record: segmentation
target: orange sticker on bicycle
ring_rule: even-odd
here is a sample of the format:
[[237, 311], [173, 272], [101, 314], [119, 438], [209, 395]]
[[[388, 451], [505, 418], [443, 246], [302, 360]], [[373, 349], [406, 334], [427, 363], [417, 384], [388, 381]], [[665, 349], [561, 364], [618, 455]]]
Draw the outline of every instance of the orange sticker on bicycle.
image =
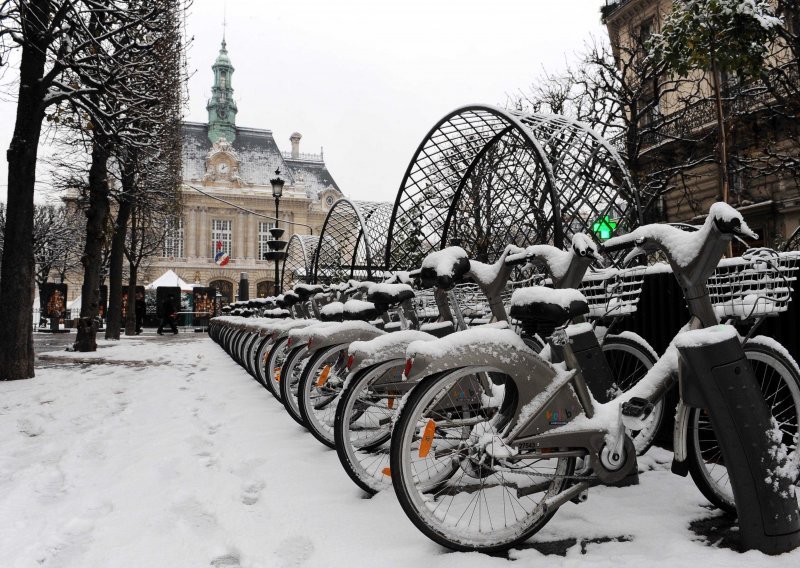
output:
[[282, 368], [278, 367], [274, 369], [274, 379], [276, 382], [280, 382], [281, 369]]
[[388, 476], [386, 477], [391, 477], [391, 472], [389, 467], [385, 467], [382, 471], [383, 475]]
[[387, 408], [389, 409], [393, 409], [394, 403], [394, 398], [389, 398], [387, 401]]
[[418, 452], [419, 457], [424, 458], [427, 456], [431, 448], [436, 428], [436, 422], [430, 418], [424, 429]]
[[323, 369], [316, 383], [316, 387], [322, 387], [327, 380], [331, 369], [330, 365], [326, 365]]

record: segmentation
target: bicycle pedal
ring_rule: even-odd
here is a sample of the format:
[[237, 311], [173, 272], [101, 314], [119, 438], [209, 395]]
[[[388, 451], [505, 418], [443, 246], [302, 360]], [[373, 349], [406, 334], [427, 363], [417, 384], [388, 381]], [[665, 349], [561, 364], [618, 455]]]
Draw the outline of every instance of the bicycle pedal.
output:
[[572, 502], [576, 504], [580, 504], [585, 502], [588, 500], [588, 496], [589, 496], [588, 490], [583, 490], [570, 500]]
[[639, 397], [634, 397], [621, 405], [622, 422], [625, 427], [630, 430], [638, 430], [642, 429], [648, 416], [652, 413], [654, 406], [650, 401]]
[[648, 418], [654, 407], [653, 403], [645, 399], [638, 397], [634, 397], [621, 405], [622, 413], [623, 416], [632, 417], [640, 419]]

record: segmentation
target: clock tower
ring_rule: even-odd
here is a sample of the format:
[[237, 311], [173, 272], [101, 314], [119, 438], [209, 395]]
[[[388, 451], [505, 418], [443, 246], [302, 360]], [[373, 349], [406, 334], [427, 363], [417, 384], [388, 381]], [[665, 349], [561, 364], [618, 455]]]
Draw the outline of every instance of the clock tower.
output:
[[233, 98], [233, 92], [231, 78], [234, 69], [228, 56], [225, 39], [223, 36], [220, 52], [212, 67], [214, 74], [214, 83], [212, 87], [212, 95], [207, 104], [208, 118], [208, 136], [213, 145], [222, 137], [232, 144], [236, 137], [235, 118], [238, 111], [236, 104]]

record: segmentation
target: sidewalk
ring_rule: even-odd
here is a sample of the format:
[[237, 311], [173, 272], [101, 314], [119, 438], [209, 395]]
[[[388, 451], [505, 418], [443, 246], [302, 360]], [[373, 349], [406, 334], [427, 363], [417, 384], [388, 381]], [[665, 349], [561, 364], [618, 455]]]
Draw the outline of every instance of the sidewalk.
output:
[[287, 416], [282, 406], [206, 336], [194, 333], [160, 337], [152, 334], [106, 343], [94, 354], [57, 351], [41, 355], [36, 379], [0, 384], [0, 429], [6, 434], [0, 450], [0, 552], [3, 567], [158, 568], [249, 568], [291, 566], [366, 568], [392, 567], [461, 568], [502, 566], [659, 567], [746, 565], [755, 568], [800, 566], [800, 550], [774, 559], [753, 552], [743, 555], [717, 545], [731, 525], [707, 507], [690, 479], [669, 474], [670, 453], [656, 448], [640, 460], [641, 484], [633, 488], [593, 488], [585, 505], [566, 504], [532, 541], [504, 557], [451, 553], [428, 541], [406, 518], [390, 490], [367, 500], [345, 475], [334, 452], [322, 446]]

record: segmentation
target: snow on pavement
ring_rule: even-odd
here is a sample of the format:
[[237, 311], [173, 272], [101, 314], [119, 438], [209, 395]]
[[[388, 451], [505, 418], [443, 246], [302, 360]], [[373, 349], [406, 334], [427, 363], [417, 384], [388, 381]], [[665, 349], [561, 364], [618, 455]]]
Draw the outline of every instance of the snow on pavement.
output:
[[692, 521], [714, 516], [690, 481], [668, 473], [669, 453], [655, 448], [640, 463], [647, 470], [638, 487], [593, 489], [586, 504], [564, 506], [532, 542], [504, 557], [448, 552], [426, 539], [406, 518], [390, 490], [367, 500], [343, 472], [335, 452], [324, 447], [292, 421], [278, 402], [208, 338], [149, 337], [102, 343], [96, 354], [53, 353], [34, 380], [0, 383], [0, 429], [4, 434], [0, 455], [0, 565], [7, 567], [181, 567], [250, 568], [291, 566], [328, 567], [483, 567], [545, 563], [550, 566], [728, 566], [741, 563], [754, 567], [783, 567], [800, 563], [800, 551], [772, 558], [753, 552], [744, 555], [712, 545], [689, 529]]

